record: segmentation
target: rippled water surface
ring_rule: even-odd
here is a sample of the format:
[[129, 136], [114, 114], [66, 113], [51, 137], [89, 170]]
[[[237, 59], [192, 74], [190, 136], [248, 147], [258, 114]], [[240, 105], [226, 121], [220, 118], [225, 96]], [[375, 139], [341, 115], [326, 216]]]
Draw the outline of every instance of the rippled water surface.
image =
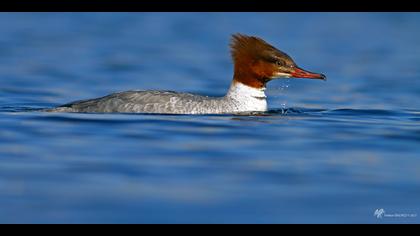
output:
[[[1, 13], [0, 18], [0, 223], [57, 223], [62, 222], [81, 223], [299, 223], [420, 223], [420, 32], [418, 25], [420, 14], [415, 13], [127, 13]], [[228, 46], [230, 34], [240, 32], [259, 36], [291, 55], [301, 67], [328, 75], [328, 81], [296, 80], [278, 80], [269, 83], [268, 90], [270, 112], [248, 116], [220, 115], [193, 116], [187, 115], [89, 114], [44, 113], [38, 110], [77, 100], [102, 96], [113, 92], [134, 89], [159, 89], [184, 91], [216, 96], [225, 94], [233, 75]], [[374, 216], [375, 209], [385, 209], [381, 219]], [[407, 215], [397, 217], [388, 216], [395, 213]]]

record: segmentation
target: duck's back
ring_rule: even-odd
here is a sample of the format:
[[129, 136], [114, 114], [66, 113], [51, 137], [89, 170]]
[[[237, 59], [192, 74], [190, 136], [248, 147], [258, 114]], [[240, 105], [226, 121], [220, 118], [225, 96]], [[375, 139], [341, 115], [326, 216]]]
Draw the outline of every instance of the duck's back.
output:
[[191, 113], [199, 104], [203, 105], [206, 101], [213, 100], [210, 98], [205, 96], [201, 96], [188, 93], [181, 93], [170, 91], [158, 91], [152, 90], [150, 91], [129, 91], [112, 94], [104, 97], [93, 99], [78, 101], [60, 106], [56, 108], [49, 110], [51, 112], [89, 112], [106, 113], [110, 112], [127, 113], [172, 113], [176, 114], [185, 113]]

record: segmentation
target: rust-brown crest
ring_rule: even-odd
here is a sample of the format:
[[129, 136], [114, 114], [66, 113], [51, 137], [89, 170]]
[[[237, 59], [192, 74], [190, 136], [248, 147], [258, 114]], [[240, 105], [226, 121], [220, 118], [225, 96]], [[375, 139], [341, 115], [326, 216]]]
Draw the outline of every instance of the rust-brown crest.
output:
[[264, 51], [276, 51], [277, 49], [266, 42], [262, 39], [257, 37], [244, 35], [238, 33], [233, 35], [232, 36], [231, 43], [230, 45], [231, 49], [231, 53], [233, 61], [235, 62], [239, 61], [243, 59], [248, 59], [252, 58], [256, 59], [263, 54]]

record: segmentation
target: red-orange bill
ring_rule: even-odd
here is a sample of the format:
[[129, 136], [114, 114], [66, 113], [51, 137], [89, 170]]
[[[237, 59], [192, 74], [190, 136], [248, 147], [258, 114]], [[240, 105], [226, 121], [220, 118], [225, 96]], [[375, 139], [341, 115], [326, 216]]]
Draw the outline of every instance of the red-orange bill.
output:
[[307, 71], [304, 70], [300, 68], [296, 67], [294, 71], [291, 74], [292, 77], [297, 78], [302, 78], [317, 79], [326, 80], [326, 76], [324, 74], [320, 74]]

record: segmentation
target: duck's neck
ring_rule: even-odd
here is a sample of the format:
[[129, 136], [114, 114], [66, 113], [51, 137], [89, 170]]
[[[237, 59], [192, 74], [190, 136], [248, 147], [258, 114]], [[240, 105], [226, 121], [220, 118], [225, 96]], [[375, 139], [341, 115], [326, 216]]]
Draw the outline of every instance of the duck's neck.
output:
[[227, 93], [228, 96], [231, 97], [243, 98], [246, 97], [262, 99], [266, 99], [265, 91], [266, 87], [257, 88], [251, 87], [240, 82], [233, 80]]
[[229, 89], [225, 97], [227, 99], [234, 100], [238, 105], [238, 109], [242, 111], [267, 111], [267, 104], [265, 91], [266, 87], [257, 88], [249, 86], [237, 81], [233, 80]]

